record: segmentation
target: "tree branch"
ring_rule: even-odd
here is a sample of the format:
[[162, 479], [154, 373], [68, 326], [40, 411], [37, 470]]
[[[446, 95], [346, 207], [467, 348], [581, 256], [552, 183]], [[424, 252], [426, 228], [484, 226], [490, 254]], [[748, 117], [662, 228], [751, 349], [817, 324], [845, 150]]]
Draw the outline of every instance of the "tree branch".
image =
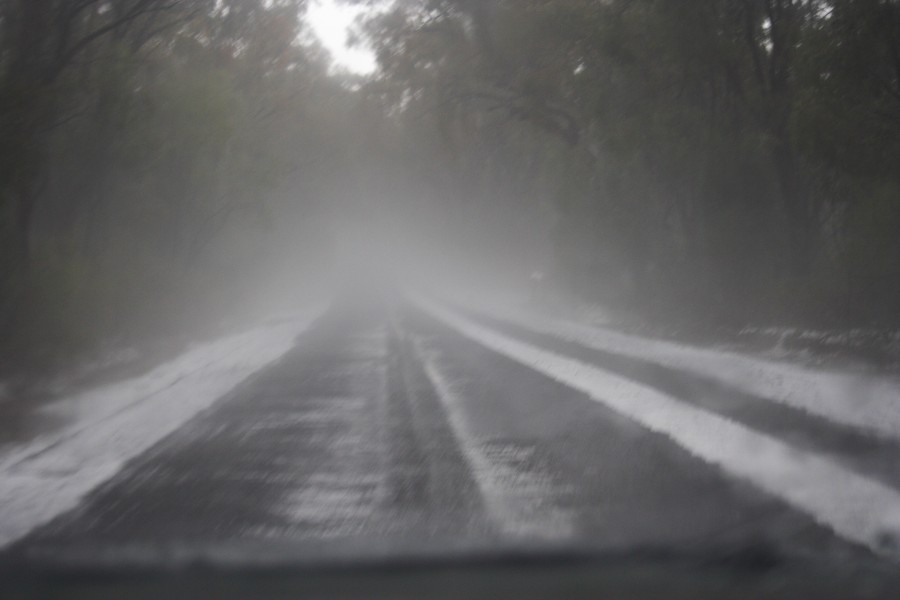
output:
[[138, 0], [135, 4], [123, 15], [87, 34], [60, 53], [48, 76], [50, 80], [55, 79], [64, 68], [81, 52], [94, 41], [127, 24], [144, 15], [171, 10], [183, 4], [184, 0]]

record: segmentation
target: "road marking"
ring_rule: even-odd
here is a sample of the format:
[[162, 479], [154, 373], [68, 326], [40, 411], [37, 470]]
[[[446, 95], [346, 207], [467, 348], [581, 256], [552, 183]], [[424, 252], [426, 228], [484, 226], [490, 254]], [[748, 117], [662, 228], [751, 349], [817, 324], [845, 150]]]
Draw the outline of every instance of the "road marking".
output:
[[726, 418], [681, 402], [650, 387], [644, 386], [586, 363], [558, 355], [512, 338], [476, 323], [424, 298], [414, 298], [414, 302], [424, 311], [480, 344], [582, 392], [653, 431], [667, 436], [694, 455], [750, 482], [807, 514], [845, 539], [864, 545], [881, 554], [900, 558], [900, 494], [891, 488], [841, 467], [815, 454], [799, 450], [773, 437], [757, 432]]

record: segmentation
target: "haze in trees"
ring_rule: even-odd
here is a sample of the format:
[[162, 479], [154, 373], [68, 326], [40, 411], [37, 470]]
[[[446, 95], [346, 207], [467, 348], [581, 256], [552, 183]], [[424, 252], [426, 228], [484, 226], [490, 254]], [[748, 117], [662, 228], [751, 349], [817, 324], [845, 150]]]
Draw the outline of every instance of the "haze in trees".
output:
[[725, 325], [898, 326], [900, 302], [900, 1], [888, 0], [416, 0], [342, 2], [361, 9], [347, 46], [367, 44], [375, 54], [378, 69], [364, 76], [332, 68], [331, 58], [308, 28], [306, 0], [0, 0], [0, 345], [5, 369], [51, 364], [108, 344], [188, 331], [198, 336], [231, 321], [289, 305], [324, 288], [333, 265], [364, 255], [370, 272], [377, 255], [395, 271], [464, 276], [513, 288], [538, 270], [560, 300], [597, 302], [661, 321]]

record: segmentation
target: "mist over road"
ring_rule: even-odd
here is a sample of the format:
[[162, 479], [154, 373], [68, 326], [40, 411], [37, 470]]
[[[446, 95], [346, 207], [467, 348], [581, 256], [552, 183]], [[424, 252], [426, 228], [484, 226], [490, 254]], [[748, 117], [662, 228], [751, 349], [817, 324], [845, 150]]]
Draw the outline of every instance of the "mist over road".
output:
[[[319, 551], [352, 543], [360, 555], [421, 548], [456, 549], [541, 545], [613, 550], [642, 548], [715, 549], [719, 552], [763, 551], [777, 555], [839, 558], [896, 555], [900, 518], [900, 475], [893, 466], [900, 455], [898, 439], [817, 415], [691, 372], [589, 347], [482, 315], [469, 314], [429, 301], [409, 298], [381, 304], [341, 299], [301, 332], [291, 348], [271, 355], [250, 377], [170, 431], [160, 429], [159, 440], [104, 476], [79, 487], [75, 477], [53, 479], [57, 488], [29, 487], [76, 498], [35, 516], [12, 502], [0, 508], [0, 530], [22, 532], [7, 536], [5, 554], [31, 560], [64, 560], [158, 552], [162, 548], [189, 551], [246, 545], [295, 545]], [[0, 495], [16, 500], [15, 482], [59, 476], [35, 465], [41, 453], [0, 468]], [[132, 433], [127, 429], [116, 432], [120, 443]]]

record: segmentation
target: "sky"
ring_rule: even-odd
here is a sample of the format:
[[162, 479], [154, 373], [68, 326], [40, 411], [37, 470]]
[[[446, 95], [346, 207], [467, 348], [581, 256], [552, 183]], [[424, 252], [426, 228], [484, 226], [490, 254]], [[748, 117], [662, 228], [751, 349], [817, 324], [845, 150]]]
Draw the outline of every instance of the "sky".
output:
[[376, 69], [376, 62], [374, 54], [371, 50], [363, 46], [349, 47], [347, 43], [355, 18], [367, 9], [360, 7], [345, 6], [336, 0], [315, 0], [308, 6], [307, 19], [315, 34], [320, 40], [323, 45], [332, 55], [335, 66], [359, 74], [370, 74]]

